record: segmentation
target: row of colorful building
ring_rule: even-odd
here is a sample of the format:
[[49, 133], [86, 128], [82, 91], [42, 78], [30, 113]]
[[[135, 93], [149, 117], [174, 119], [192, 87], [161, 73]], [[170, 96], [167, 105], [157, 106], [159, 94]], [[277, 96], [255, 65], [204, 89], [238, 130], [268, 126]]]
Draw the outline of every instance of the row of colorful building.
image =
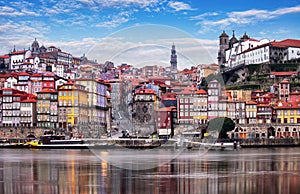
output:
[[[37, 127], [49, 129], [58, 129], [75, 130], [74, 133], [91, 137], [98, 136], [106, 132], [107, 128], [110, 128], [110, 107], [109, 84], [101, 80], [90, 78], [83, 78], [72, 80], [61, 80], [50, 74], [39, 74], [35, 73], [31, 74], [22, 72], [20, 73], [12, 73], [7, 77], [4, 83], [4, 87], [0, 90], [1, 94], [0, 101], [0, 125], [4, 127]], [[58, 85], [59, 81], [63, 81], [63, 83]], [[2, 75], [3, 81], [5, 76]]]

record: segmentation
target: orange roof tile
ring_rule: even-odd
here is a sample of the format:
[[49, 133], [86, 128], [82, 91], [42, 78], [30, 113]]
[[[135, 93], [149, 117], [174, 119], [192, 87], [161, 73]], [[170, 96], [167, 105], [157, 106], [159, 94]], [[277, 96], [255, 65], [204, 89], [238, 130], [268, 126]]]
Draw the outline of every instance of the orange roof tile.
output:
[[248, 105], [256, 105], [258, 103], [254, 101], [249, 101], [245, 103]]
[[156, 94], [156, 92], [155, 91], [151, 89], [147, 89], [139, 88], [136, 92], [136, 94]]
[[28, 76], [31, 75], [25, 72], [21, 72], [20, 74], [19, 72], [19, 76]]
[[208, 93], [203, 89], [199, 89], [201, 90], [197, 90], [196, 93], [197, 94], [202, 94], [206, 95]]
[[292, 39], [284, 39], [286, 40], [278, 41], [279, 42], [275, 41], [270, 43], [272, 45], [278, 47], [300, 47], [300, 40]]
[[0, 56], [1, 59], [8, 59], [9, 57], [9, 55], [4, 55]]
[[279, 76], [290, 76], [298, 73], [296, 72], [298, 71], [292, 71], [288, 72], [271, 72], [272, 75]]
[[37, 103], [36, 102], [36, 100], [34, 99], [27, 99], [20, 101], [24, 103], [25, 102]]
[[10, 54], [12, 55], [25, 54], [26, 50], [22, 50], [18, 51], [12, 52]]
[[46, 88], [42, 90], [37, 93], [57, 93], [57, 90], [49, 88]]

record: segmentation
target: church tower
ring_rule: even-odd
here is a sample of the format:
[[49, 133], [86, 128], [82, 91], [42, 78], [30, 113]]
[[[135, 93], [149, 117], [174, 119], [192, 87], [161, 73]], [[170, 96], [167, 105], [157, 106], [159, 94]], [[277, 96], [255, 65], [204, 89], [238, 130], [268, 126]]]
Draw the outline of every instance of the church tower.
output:
[[226, 63], [226, 59], [225, 52], [227, 48], [228, 50], [229, 46], [229, 37], [225, 32], [224, 30], [223, 32], [219, 37], [219, 45], [218, 60], [218, 64], [221, 65], [225, 63]]
[[37, 40], [36, 41], [36, 37], [35, 39], [31, 46], [32, 55], [35, 56], [37, 56], [39, 53], [39, 44]]
[[174, 43], [173, 43], [171, 51], [171, 56], [170, 61], [171, 67], [171, 71], [177, 71], [177, 57]]

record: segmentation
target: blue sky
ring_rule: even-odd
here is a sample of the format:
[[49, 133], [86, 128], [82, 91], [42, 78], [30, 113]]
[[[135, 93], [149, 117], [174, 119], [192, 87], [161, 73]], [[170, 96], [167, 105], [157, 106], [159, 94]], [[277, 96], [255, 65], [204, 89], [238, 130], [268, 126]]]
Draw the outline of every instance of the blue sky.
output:
[[[214, 0], [204, 1], [199, 0], [195, 1], [139, 0], [53, 0], [27, 1], [0, 1], [0, 54], [7, 54], [15, 45], [17, 49], [27, 48], [35, 38], [43, 45], [48, 46], [54, 45], [76, 56], [80, 56], [84, 53], [100, 62], [114, 59], [118, 63], [145, 63], [150, 60], [159, 63], [169, 63], [169, 54], [173, 41], [179, 54], [179, 59], [186, 58], [193, 64], [217, 62], [218, 37], [224, 29], [230, 36], [235, 29], [236, 36], [240, 37], [246, 32], [251, 37], [258, 39], [266, 38], [270, 40], [280, 40], [288, 38], [300, 39], [299, 21], [300, 17], [300, 1], [273, 1], [268, 0], [260, 1], [256, 0], [242, 1], [231, 0], [225, 1]], [[135, 57], [129, 54], [127, 47], [134, 48], [139, 45], [135, 50]], [[147, 55], [151, 57], [137, 62], [137, 58], [142, 58]], [[149, 44], [153, 47], [154, 52], [150, 53]], [[189, 65], [182, 60], [182, 66]], [[143, 32], [150, 25], [151, 29]]]

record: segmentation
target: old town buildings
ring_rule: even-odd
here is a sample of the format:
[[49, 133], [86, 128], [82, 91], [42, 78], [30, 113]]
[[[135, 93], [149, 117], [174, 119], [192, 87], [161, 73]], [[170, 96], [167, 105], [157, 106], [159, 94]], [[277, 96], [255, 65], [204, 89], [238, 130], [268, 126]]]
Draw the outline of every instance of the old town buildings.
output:
[[[73, 136], [80, 137], [98, 138], [104, 135], [113, 128], [119, 128], [118, 124], [126, 119], [128, 126], [124, 127], [136, 135], [150, 135], [157, 134], [161, 137], [173, 136], [175, 132], [187, 130], [199, 130], [207, 125], [210, 120], [219, 117], [227, 117], [233, 120], [236, 126], [229, 136], [236, 138], [266, 138], [271, 135], [277, 137], [300, 136], [299, 102], [300, 94], [294, 86], [298, 71], [284, 72], [270, 72], [270, 77], [272, 84], [268, 90], [226, 89], [219, 79], [206, 79], [209, 75], [219, 73], [219, 69], [216, 64], [206, 65], [199, 65], [179, 71], [177, 69], [177, 57], [174, 44], [172, 45], [170, 67], [163, 68], [157, 65], [140, 68], [125, 64], [115, 67], [113, 63], [95, 64], [84, 57], [76, 57], [53, 46], [48, 47], [40, 46], [35, 39], [30, 49], [18, 51], [14, 50], [6, 55], [0, 56], [0, 66], [3, 70], [0, 74], [0, 105], [0, 127], [22, 127], [41, 128], [47, 130], [53, 130], [57, 133], [67, 133]], [[220, 60], [227, 60], [228, 50], [234, 48], [242, 54], [255, 50], [258, 43], [246, 35], [239, 41], [234, 37], [229, 39], [224, 32], [220, 38], [221, 49]], [[252, 44], [253, 48], [243, 49], [246, 43]], [[240, 41], [240, 47], [236, 46]], [[203, 80], [207, 82], [203, 86]], [[291, 43], [289, 40], [284, 43]]]

